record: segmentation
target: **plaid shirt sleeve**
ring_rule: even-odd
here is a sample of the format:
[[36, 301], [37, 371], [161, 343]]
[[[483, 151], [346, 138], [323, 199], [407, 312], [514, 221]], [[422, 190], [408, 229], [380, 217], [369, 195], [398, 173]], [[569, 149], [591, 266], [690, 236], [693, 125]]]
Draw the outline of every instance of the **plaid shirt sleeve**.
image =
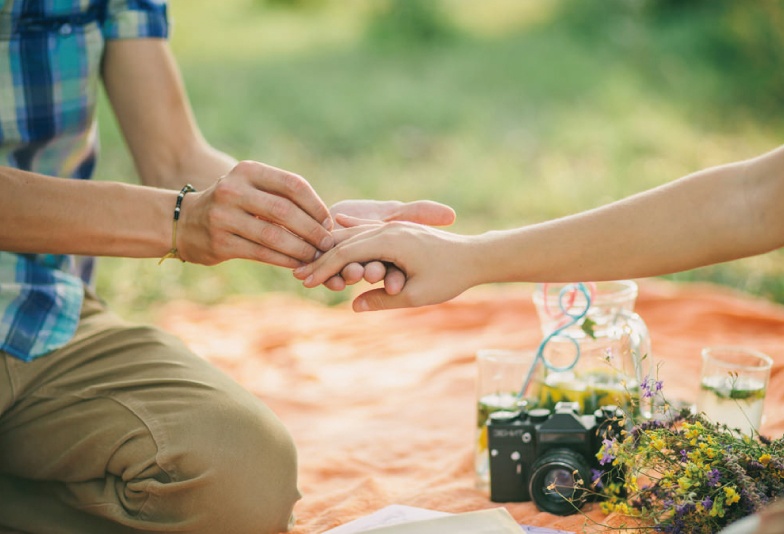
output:
[[167, 38], [169, 28], [166, 2], [162, 0], [109, 0], [106, 16], [103, 26], [104, 39], [155, 38]]
[[[100, 63], [105, 40], [141, 38], [168, 38], [167, 2], [160, 0], [0, 0], [0, 164], [67, 179], [87, 179], [92, 176], [97, 155], [97, 132], [95, 119]], [[92, 258], [38, 254], [17, 254], [0, 250], [0, 351], [26, 361], [45, 355], [67, 343], [78, 326], [84, 288], [92, 279]]]

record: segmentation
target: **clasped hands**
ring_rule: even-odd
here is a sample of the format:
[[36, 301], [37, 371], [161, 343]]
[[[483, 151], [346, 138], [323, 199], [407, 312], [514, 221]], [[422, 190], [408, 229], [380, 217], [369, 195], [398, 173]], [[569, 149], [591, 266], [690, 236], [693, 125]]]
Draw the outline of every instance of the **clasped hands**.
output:
[[254, 161], [242, 161], [207, 189], [187, 195], [184, 199], [179, 223], [178, 246], [182, 260], [205, 265], [212, 265], [234, 258], [248, 259], [294, 269], [295, 276], [304, 280], [307, 287], [323, 284], [331, 290], [339, 291], [364, 279], [370, 283], [384, 282], [383, 292], [389, 295], [399, 294], [406, 283], [406, 274], [391, 262], [378, 261], [381, 255], [362, 261], [348, 261], [336, 268], [334, 254], [330, 266], [335, 271], [325, 276], [326, 268], [313, 277], [314, 261], [321, 257], [338, 243], [357, 236], [377, 224], [392, 221], [403, 221], [419, 225], [442, 226], [452, 224], [456, 216], [451, 207], [426, 200], [406, 203], [396, 201], [344, 200], [328, 208], [308, 182], [296, 174]]

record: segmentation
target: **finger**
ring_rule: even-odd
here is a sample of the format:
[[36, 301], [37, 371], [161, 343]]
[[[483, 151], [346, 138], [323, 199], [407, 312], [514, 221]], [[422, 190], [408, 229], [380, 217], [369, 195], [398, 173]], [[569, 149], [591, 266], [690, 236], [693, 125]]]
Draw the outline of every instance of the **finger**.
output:
[[341, 291], [346, 288], [346, 284], [344, 280], [339, 276], [333, 276], [324, 283], [323, 285], [329, 289], [333, 291]]
[[241, 236], [246, 238], [263, 247], [277, 253], [294, 259], [299, 263], [312, 261], [317, 253], [317, 249], [280, 226], [258, 219], [254, 219], [250, 229], [241, 232]]
[[374, 261], [367, 263], [364, 267], [364, 278], [369, 284], [374, 284], [384, 279], [387, 272], [387, 266], [383, 263], [379, 261]]
[[375, 222], [374, 224], [357, 226], [352, 228], [345, 228], [333, 230], [332, 234], [336, 244], [343, 242], [350, 238], [372, 229], [379, 227], [381, 223]]
[[384, 278], [384, 289], [388, 295], [396, 295], [402, 292], [407, 279], [405, 273], [395, 266], [393, 265], [388, 265], [386, 275]]
[[341, 271], [341, 277], [344, 281], [346, 285], [353, 285], [357, 283], [362, 280], [365, 273], [365, 268], [359, 263], [354, 262], [345, 266]]
[[286, 255], [238, 236], [232, 235], [226, 240], [227, 249], [232, 251], [231, 255], [220, 259], [220, 261], [236, 258], [258, 261], [272, 265], [294, 269], [304, 266], [302, 262], [298, 260]]
[[333, 222], [328, 208], [307, 180], [296, 174], [267, 165], [260, 164], [262, 167], [259, 174], [260, 184], [264, 190], [286, 198], [292, 201], [297, 205], [324, 229], [328, 230], [332, 228]]
[[296, 269], [294, 273], [296, 277], [302, 280], [305, 287], [316, 287], [331, 277], [340, 273], [346, 265], [354, 262], [359, 263], [376, 260], [380, 255], [379, 245], [372, 239], [368, 240], [365, 238], [375, 234], [375, 231], [368, 231], [357, 236], [352, 240], [345, 241], [339, 248], [335, 248], [329, 251], [312, 263]]
[[371, 219], [366, 219], [340, 213], [335, 215], [335, 219], [336, 223], [346, 228], [354, 227], [363, 225], [370, 226], [376, 226], [382, 224], [382, 221]]
[[403, 294], [393, 295], [388, 295], [383, 288], [378, 288], [366, 292], [362, 294], [353, 301], [352, 307], [355, 312], [376, 311], [401, 308], [411, 306], [407, 302], [407, 300]]
[[402, 204], [395, 210], [393, 214], [383, 219], [386, 221], [406, 221], [433, 226], [447, 226], [453, 224], [456, 218], [455, 211], [450, 207], [444, 204], [428, 200], [422, 200]]
[[[327, 249], [332, 245], [325, 246], [333, 221], [326, 206], [306, 180], [295, 174], [256, 162], [246, 161], [238, 164], [234, 171], [247, 178], [254, 189], [253, 194], [242, 196], [246, 201], [243, 207], [252, 214], [280, 224], [318, 248]], [[218, 184], [218, 189], [231, 181], [224, 180]]]
[[247, 210], [259, 219], [271, 222], [287, 230], [294, 236], [303, 240], [318, 249], [324, 251], [328, 250], [334, 246], [335, 241], [330, 231], [314, 220], [289, 199], [262, 191], [255, 191], [253, 195], [249, 197], [241, 207]]

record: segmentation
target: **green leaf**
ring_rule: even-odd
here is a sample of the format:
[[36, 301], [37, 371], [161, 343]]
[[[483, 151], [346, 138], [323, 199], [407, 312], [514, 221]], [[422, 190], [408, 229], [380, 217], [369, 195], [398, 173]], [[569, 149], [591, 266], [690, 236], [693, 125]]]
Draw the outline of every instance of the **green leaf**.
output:
[[586, 317], [581, 327], [582, 331], [584, 332], [593, 339], [597, 339], [594, 332], [594, 329], [596, 325], [595, 321], [588, 317]]

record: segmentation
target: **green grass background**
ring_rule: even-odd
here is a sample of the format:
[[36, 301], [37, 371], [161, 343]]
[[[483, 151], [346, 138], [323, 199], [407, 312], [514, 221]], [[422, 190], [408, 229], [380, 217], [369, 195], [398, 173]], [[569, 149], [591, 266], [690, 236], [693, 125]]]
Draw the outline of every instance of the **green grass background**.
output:
[[[471, 233], [532, 223], [594, 207], [707, 167], [759, 154], [781, 144], [784, 132], [782, 2], [574, 0], [387, 0], [171, 0], [170, 13], [174, 26], [171, 40], [200, 126], [212, 144], [242, 159], [254, 159], [297, 172], [308, 179], [328, 204], [345, 198], [432, 199], [452, 205], [459, 215], [454, 231]], [[272, 291], [295, 292], [330, 304], [346, 299], [350, 294], [303, 289], [288, 271], [237, 259], [211, 268], [152, 260], [100, 259], [98, 290], [124, 315], [145, 316], [156, 305], [177, 297], [212, 303], [234, 294], [263, 294]], [[784, 302], [783, 253], [775, 253], [675, 275], [676, 280], [708, 280]], [[135, 180], [134, 169], [104, 98], [100, 108], [102, 154], [97, 172], [101, 179]]]

